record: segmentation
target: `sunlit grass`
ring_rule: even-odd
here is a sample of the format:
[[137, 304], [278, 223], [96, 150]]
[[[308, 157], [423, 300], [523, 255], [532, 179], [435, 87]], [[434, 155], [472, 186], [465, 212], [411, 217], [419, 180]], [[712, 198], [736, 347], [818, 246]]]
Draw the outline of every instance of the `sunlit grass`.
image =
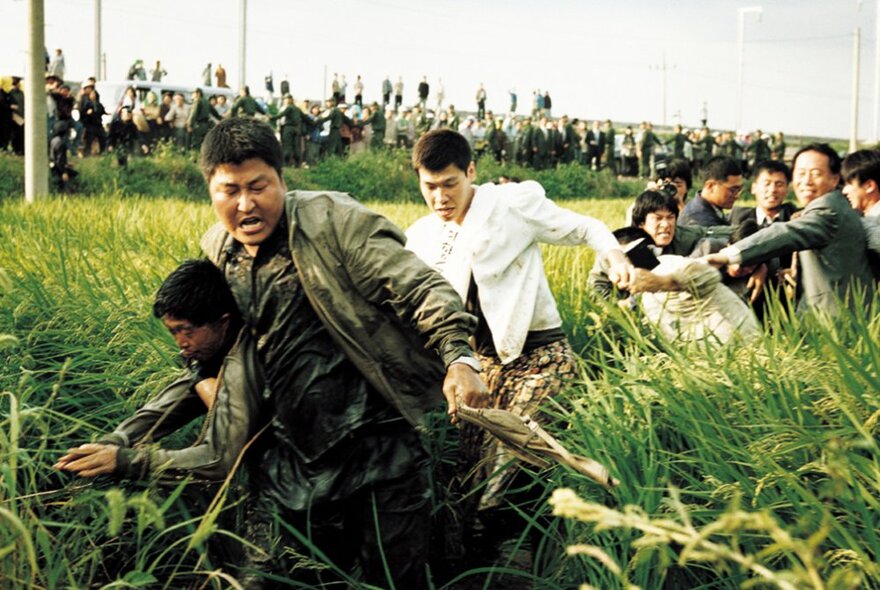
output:
[[[862, 315], [843, 314], [834, 324], [814, 317], [792, 320], [776, 308], [767, 336], [755, 343], [718, 348], [670, 343], [630, 315], [591, 298], [585, 281], [594, 257], [588, 248], [544, 247], [546, 270], [573, 345], [583, 358], [582, 374], [552, 410], [565, 420], [558, 437], [573, 451], [607, 464], [622, 484], [610, 494], [580, 475], [559, 468], [539, 474], [549, 487], [568, 487], [589, 505], [573, 504], [536, 559], [547, 567], [520, 573], [540, 588], [572, 588], [583, 582], [597, 588], [737, 587], [750, 583], [801, 588], [843, 588], [880, 586], [880, 466], [877, 439], [880, 428], [880, 326], [877, 301], [864, 303]], [[50, 467], [65, 448], [107, 431], [168, 381], [176, 353], [161, 324], [149, 317], [151, 299], [162, 278], [181, 260], [199, 255], [198, 238], [215, 221], [208, 201], [111, 197], [52, 199], [29, 207], [7, 200], [0, 209], [0, 335], [0, 489], [0, 578], [4, 589], [84, 587], [121, 580], [134, 587], [234, 587], [217, 569], [202, 541], [203, 511], [178, 500], [184, 489], [118, 487], [110, 481], [81, 482], [53, 472]], [[626, 200], [599, 199], [565, 202], [566, 207], [601, 218], [612, 228], [622, 224]], [[415, 203], [369, 204], [404, 227], [429, 211]], [[524, 526], [545, 526], [533, 515], [524, 515]], [[570, 558], [558, 548], [574, 545]], [[487, 573], [462, 574], [473, 581]]]

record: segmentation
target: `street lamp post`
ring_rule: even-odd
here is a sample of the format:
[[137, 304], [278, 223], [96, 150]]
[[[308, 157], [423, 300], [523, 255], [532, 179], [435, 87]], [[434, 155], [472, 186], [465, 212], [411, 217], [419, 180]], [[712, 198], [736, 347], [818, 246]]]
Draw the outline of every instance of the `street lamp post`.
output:
[[874, 70], [874, 86], [873, 107], [874, 115], [872, 139], [875, 144], [880, 142], [880, 0], [877, 0], [875, 11], [875, 47]]
[[101, 65], [102, 48], [101, 45], [102, 38], [101, 25], [102, 15], [101, 0], [94, 0], [94, 70], [93, 74], [97, 80], [102, 80], [106, 76], [102, 76]]
[[240, 12], [239, 27], [239, 89], [247, 84], [246, 79], [246, 41], [247, 19], [247, 0], [239, 0], [239, 10]]
[[752, 6], [748, 7], [743, 7], [738, 9], [739, 24], [738, 25], [738, 77], [736, 107], [736, 131], [741, 132], [742, 116], [743, 84], [744, 44], [745, 15], [748, 13], [756, 13], [760, 22], [763, 9], [759, 6]]

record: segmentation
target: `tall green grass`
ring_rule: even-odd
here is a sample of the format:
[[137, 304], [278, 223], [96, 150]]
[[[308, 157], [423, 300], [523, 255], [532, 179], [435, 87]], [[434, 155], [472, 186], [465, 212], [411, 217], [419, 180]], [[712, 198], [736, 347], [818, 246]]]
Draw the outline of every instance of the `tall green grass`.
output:
[[[543, 589], [572, 588], [584, 583], [596, 588], [737, 588], [751, 585], [802, 588], [880, 587], [880, 467], [877, 440], [880, 409], [880, 325], [877, 301], [864, 302], [862, 315], [846, 313], [833, 323], [819, 318], [788, 319], [780, 308], [772, 311], [768, 335], [756, 343], [714, 349], [668, 342], [629, 314], [593, 299], [586, 290], [586, 277], [594, 256], [585, 248], [544, 247], [545, 266], [569, 335], [584, 361], [582, 374], [553, 408], [568, 426], [556, 433], [571, 450], [605, 462], [622, 484], [610, 493], [562, 467], [535, 475], [550, 489], [567, 488], [576, 494], [557, 497], [556, 510], [566, 517], [549, 526], [536, 514], [523, 514], [523, 529], [536, 526], [545, 534], [531, 569], [514, 562], [458, 574], [446, 588], [502, 588], [516, 578]], [[0, 207], [0, 328], [0, 450], [0, 587], [16, 589], [102, 586], [174, 588], [235, 587], [213, 560], [210, 544], [235, 535], [224, 519], [196, 502], [185, 488], [121, 487], [109, 480], [79, 481], [50, 469], [66, 448], [107, 431], [169, 381], [176, 351], [160, 324], [148, 317], [153, 294], [164, 276], [183, 258], [198, 256], [197, 238], [214, 221], [207, 199], [121, 197], [55, 198], [29, 207], [8, 199]], [[599, 217], [613, 227], [623, 222], [624, 200], [573, 200], [565, 206]], [[424, 204], [382, 203], [373, 206], [404, 226], [428, 212]], [[443, 429], [439, 428], [431, 450], [437, 462], [444, 460]], [[240, 495], [234, 487], [225, 496], [233, 513]], [[192, 431], [176, 438], [178, 445], [191, 440]]]

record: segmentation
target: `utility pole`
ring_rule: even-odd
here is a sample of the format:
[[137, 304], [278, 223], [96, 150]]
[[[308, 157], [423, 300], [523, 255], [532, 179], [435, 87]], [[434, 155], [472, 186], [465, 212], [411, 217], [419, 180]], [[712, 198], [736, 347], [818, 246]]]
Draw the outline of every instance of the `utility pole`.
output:
[[858, 117], [859, 95], [860, 57], [860, 28], [856, 26], [854, 40], [854, 50], [853, 89], [851, 119], [851, 129], [849, 145], [849, 152], [852, 153], [858, 149]]
[[667, 77], [666, 73], [668, 69], [675, 69], [676, 65], [667, 66], [665, 55], [665, 50], [662, 54], [662, 64], [658, 66], [651, 66], [650, 69], [654, 70], [658, 70], [662, 72], [662, 125], [665, 127], [667, 123], [666, 115], [667, 111]]
[[738, 9], [739, 24], [738, 25], [738, 75], [736, 107], [735, 129], [737, 133], [741, 131], [742, 121], [743, 79], [744, 51], [744, 41], [745, 15], [748, 13], [756, 13], [760, 22], [763, 9], [759, 6], [751, 6], [749, 7], [743, 7]]
[[102, 34], [101, 28], [102, 22], [101, 0], [94, 0], [94, 70], [93, 74], [97, 80], [105, 79], [101, 72], [101, 66], [102, 46], [101, 48]]
[[880, 0], [877, 0], [875, 11], [875, 46], [874, 69], [874, 101], [873, 105], [874, 115], [872, 140], [874, 144], [880, 143]]
[[246, 32], [247, 26], [246, 22], [247, 16], [247, 0], [239, 0], [240, 8], [239, 54], [239, 71], [240, 79], [239, 88], [240, 88], [246, 85]]
[[27, 39], [27, 66], [25, 76], [25, 197], [26, 203], [33, 203], [37, 198], [48, 196], [47, 116], [46, 107], [45, 71], [44, 0], [28, 0], [27, 17], [28, 34]]

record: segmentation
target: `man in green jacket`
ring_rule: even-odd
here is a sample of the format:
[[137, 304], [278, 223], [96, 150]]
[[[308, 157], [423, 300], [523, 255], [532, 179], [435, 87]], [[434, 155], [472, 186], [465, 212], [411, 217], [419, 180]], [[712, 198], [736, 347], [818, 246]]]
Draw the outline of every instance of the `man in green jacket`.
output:
[[284, 161], [286, 165], [294, 165], [298, 167], [302, 164], [303, 148], [303, 122], [304, 114], [295, 104], [293, 98], [289, 93], [284, 96], [283, 109], [270, 119], [278, 122], [281, 138], [281, 142], [284, 155]]
[[192, 106], [189, 112], [187, 123], [187, 129], [190, 135], [190, 149], [199, 149], [204, 138], [212, 124], [212, 117], [219, 120], [221, 117], [214, 108], [204, 96], [202, 90], [198, 88], [193, 91], [192, 98]]
[[[288, 191], [281, 176], [282, 150], [269, 126], [250, 118], [222, 120], [206, 137], [200, 162], [219, 222], [202, 238], [202, 249], [222, 269], [243, 312], [245, 327], [255, 338], [268, 392], [263, 401], [270, 425], [250, 453], [254, 469], [250, 481], [257, 512], [250, 537], [261, 547], [293, 547], [297, 553], [321, 560], [328, 558], [336, 568], [301, 573], [296, 581], [317, 585], [359, 570], [365, 583], [383, 587], [424, 588], [430, 506], [426, 454], [418, 433], [425, 430], [425, 414], [445, 397], [454, 419], [459, 403], [483, 407], [487, 394], [468, 340], [477, 321], [465, 312], [459, 296], [443, 278], [405, 249], [403, 232], [387, 220], [342, 193]], [[291, 571], [286, 552], [253, 564], [262, 572]], [[304, 547], [289, 530], [298, 530], [310, 543]]]
[[641, 164], [641, 176], [649, 179], [652, 175], [654, 151], [660, 140], [653, 131], [652, 123], [648, 122], [644, 122], [641, 126], [641, 134], [638, 141], [639, 157]]
[[[161, 319], [174, 338], [187, 365], [181, 375], [111, 433], [92, 443], [73, 448], [55, 464], [55, 468], [87, 477], [109, 474], [131, 479], [144, 479], [150, 476], [173, 480], [191, 477], [201, 481], [222, 481], [229, 473], [245, 444], [255, 432], [262, 390], [261, 371], [255, 363], [254, 346], [247, 333], [241, 332], [242, 320], [235, 301], [222, 273], [209, 260], [191, 260], [183, 263], [167, 277], [158, 291], [153, 307], [154, 316]], [[198, 440], [192, 446], [177, 450], [162, 449], [154, 443], [207, 413], [206, 424]]]
[[342, 140], [341, 129], [344, 122], [353, 127], [353, 122], [345, 116], [338, 106], [335, 100], [331, 98], [326, 100], [326, 110], [316, 122], [319, 125], [329, 121], [329, 131], [326, 142], [324, 146], [324, 154], [328, 156], [343, 156], [345, 152], [345, 146]]
[[375, 100], [369, 107], [370, 116], [364, 120], [364, 125], [370, 125], [372, 130], [370, 143], [370, 147], [375, 150], [379, 150], [384, 148], [384, 140], [386, 129], [386, 124], [385, 111]]
[[231, 117], [242, 116], [253, 117], [258, 113], [266, 115], [265, 111], [250, 94], [249, 87], [246, 85], [241, 88], [239, 96], [234, 102], [231, 111]]

